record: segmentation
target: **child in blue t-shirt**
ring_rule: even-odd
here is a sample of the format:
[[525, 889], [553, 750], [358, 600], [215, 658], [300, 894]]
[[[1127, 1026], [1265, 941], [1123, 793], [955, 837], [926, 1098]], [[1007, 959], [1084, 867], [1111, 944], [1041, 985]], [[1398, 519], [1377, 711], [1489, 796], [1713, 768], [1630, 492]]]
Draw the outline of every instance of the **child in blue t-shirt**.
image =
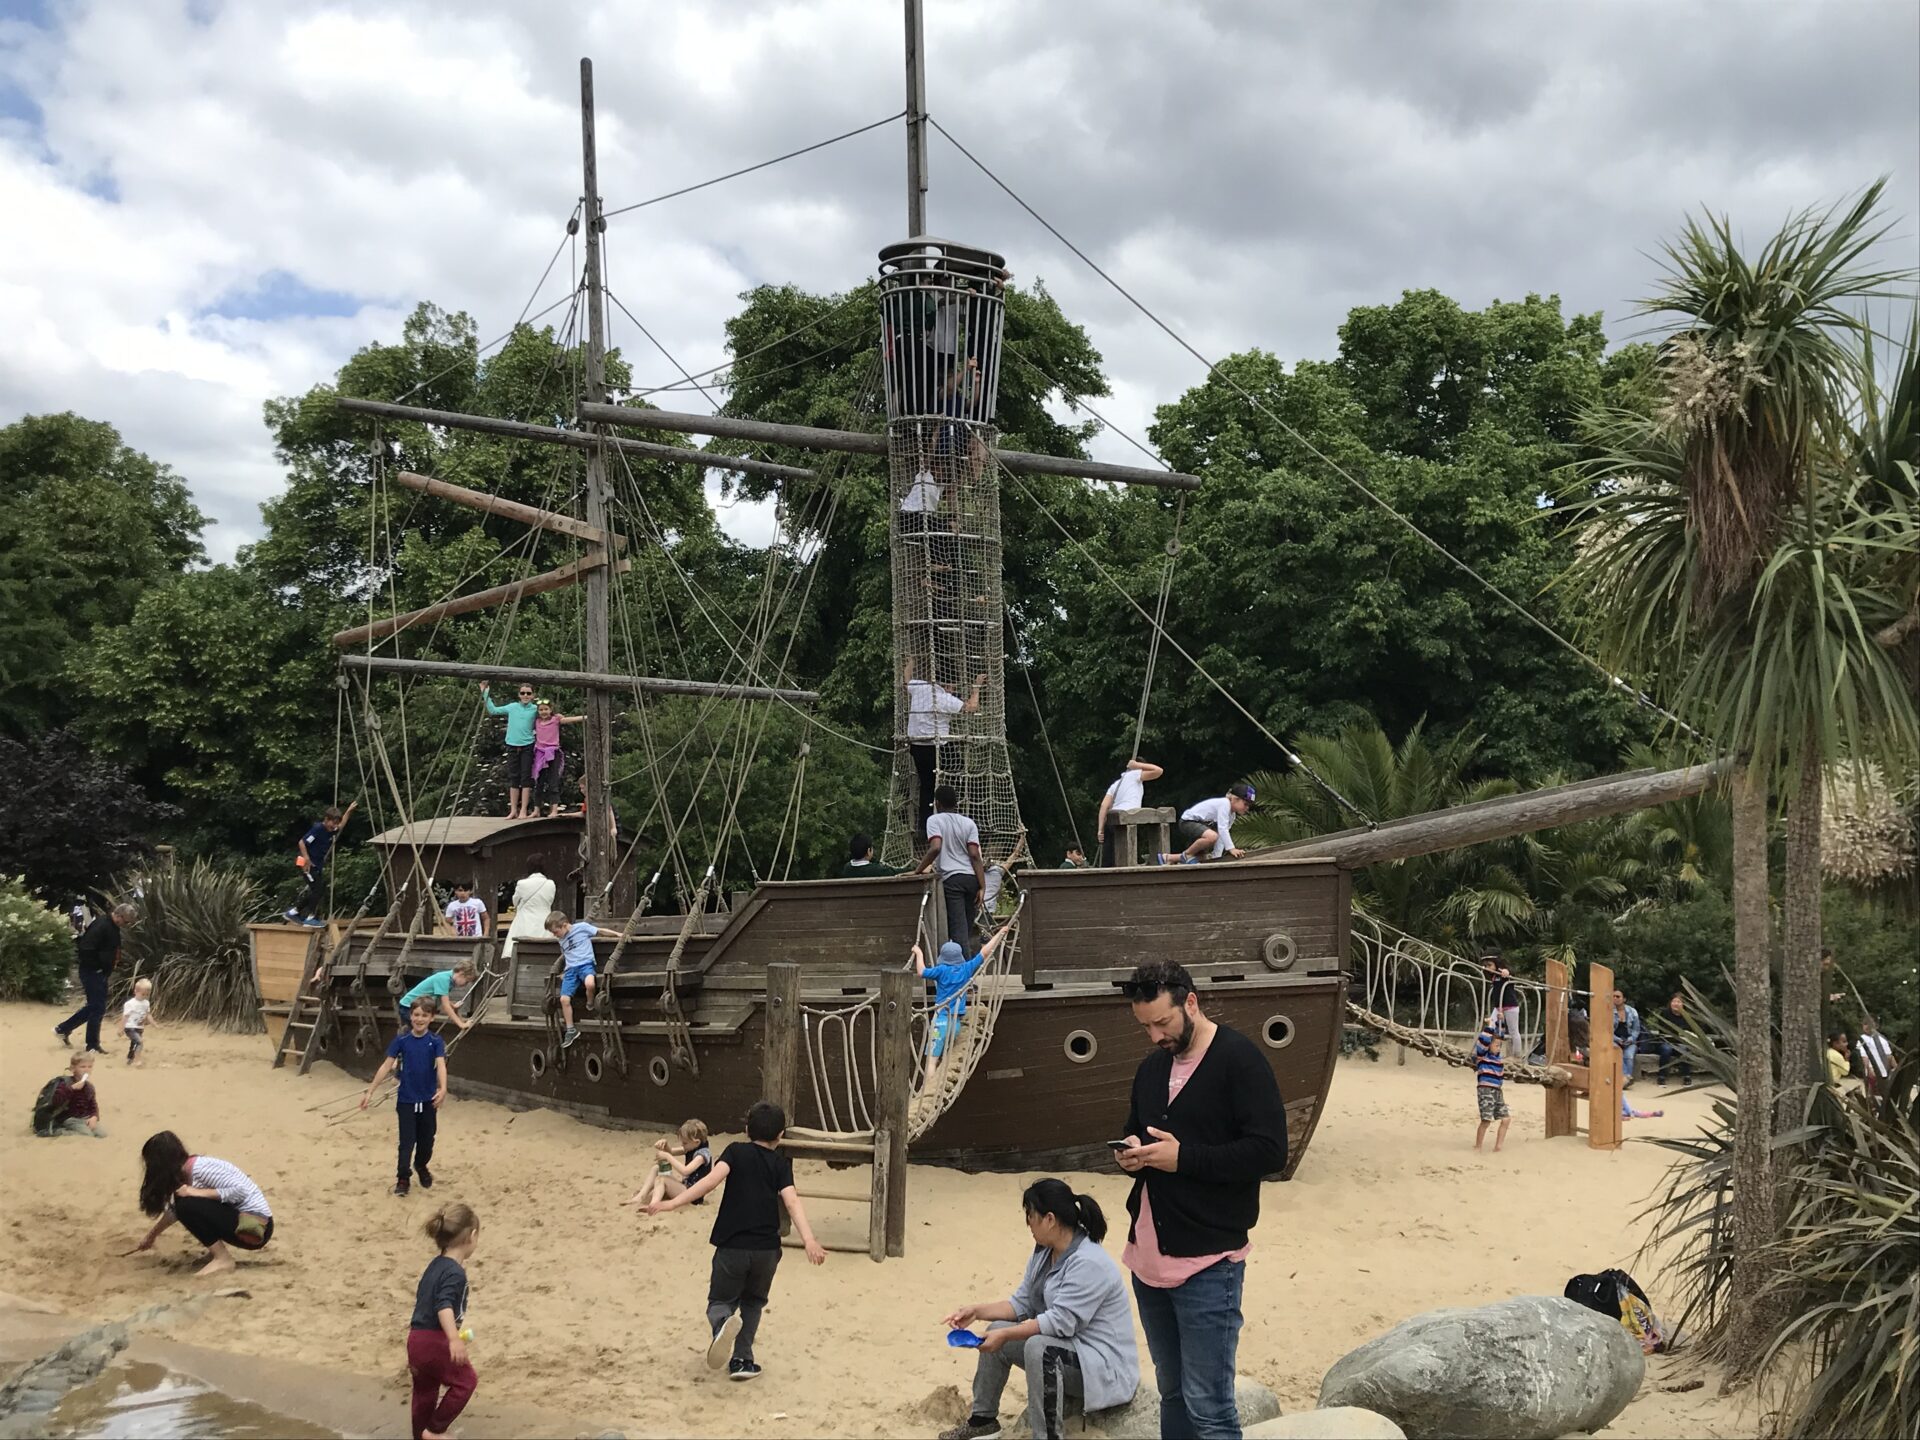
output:
[[437, 1131], [437, 1112], [447, 1093], [446, 1044], [429, 1027], [434, 1010], [433, 1002], [422, 999], [410, 1008], [410, 1029], [395, 1036], [361, 1100], [360, 1109], [367, 1109], [377, 1085], [398, 1066], [400, 1074], [395, 1102], [398, 1125], [398, 1177], [392, 1193], [403, 1197], [410, 1192], [410, 1172], [417, 1173], [423, 1190], [432, 1188], [433, 1178], [429, 1168]]
[[1498, 1121], [1494, 1151], [1501, 1151], [1511, 1122], [1510, 1110], [1504, 1098], [1504, 1076], [1505, 1062], [1501, 1052], [1506, 1035], [1504, 1022], [1497, 1011], [1481, 1030], [1471, 1053], [1476, 1079], [1476, 1096], [1479, 1119], [1474, 1148], [1480, 1151], [1489, 1126]]
[[1010, 921], [994, 933], [971, 959], [965, 959], [962, 947], [950, 940], [942, 944], [935, 965], [926, 965], [921, 948], [916, 943], [912, 953], [916, 974], [934, 982], [936, 989], [934, 1010], [930, 1016], [925, 1078], [930, 1086], [939, 1061], [949, 1040], [956, 1034], [967, 1007], [966, 991], [979, 970], [1001, 944], [1010, 927]]
[[560, 989], [560, 1003], [564, 1024], [562, 1047], [570, 1046], [579, 1038], [573, 1015], [572, 996], [584, 988], [588, 1008], [592, 1006], [596, 986], [595, 959], [592, 942], [596, 936], [620, 937], [622, 931], [596, 926], [586, 921], [574, 922], [560, 910], [549, 912], [546, 927], [559, 943], [564, 967]]

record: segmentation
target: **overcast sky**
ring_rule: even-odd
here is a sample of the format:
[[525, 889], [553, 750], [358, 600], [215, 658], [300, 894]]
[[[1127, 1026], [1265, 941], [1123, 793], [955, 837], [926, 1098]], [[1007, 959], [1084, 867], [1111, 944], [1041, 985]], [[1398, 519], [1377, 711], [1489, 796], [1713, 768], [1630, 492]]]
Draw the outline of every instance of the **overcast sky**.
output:
[[[595, 57], [603, 197], [616, 208], [880, 118], [903, 108], [898, 0], [311, 3], [307, 0], [0, 0], [0, 420], [67, 408], [117, 425], [129, 443], [177, 467], [211, 517], [215, 559], [258, 534], [258, 504], [280, 485], [259, 407], [326, 379], [356, 347], [397, 337], [400, 320], [420, 299], [471, 312], [488, 340], [520, 314], [580, 192], [577, 59]], [[1557, 291], [1571, 310], [1603, 309], [1616, 340], [1637, 331], [1627, 307], [1652, 281], [1651, 252], [1690, 209], [1710, 205], [1758, 239], [1789, 213], [1890, 174], [1898, 260], [1914, 260], [1920, 177], [1920, 5], [1896, 3], [1514, 3], [1214, 3], [928, 0], [929, 112], [1209, 355], [1260, 345], [1289, 360], [1330, 355], [1347, 309], [1433, 286], [1470, 305]], [[769, 280], [834, 291], [859, 282], [904, 227], [904, 131], [895, 124], [766, 171], [610, 221], [611, 286], [690, 368], [722, 361], [722, 325], [745, 288]], [[1135, 432], [1201, 370], [933, 136], [929, 229], [1003, 250], [1021, 282], [1042, 278], [1103, 352], [1116, 393], [1109, 416]], [[645, 386], [674, 376], [617, 310], [612, 331]], [[534, 308], [567, 293], [563, 264]]]

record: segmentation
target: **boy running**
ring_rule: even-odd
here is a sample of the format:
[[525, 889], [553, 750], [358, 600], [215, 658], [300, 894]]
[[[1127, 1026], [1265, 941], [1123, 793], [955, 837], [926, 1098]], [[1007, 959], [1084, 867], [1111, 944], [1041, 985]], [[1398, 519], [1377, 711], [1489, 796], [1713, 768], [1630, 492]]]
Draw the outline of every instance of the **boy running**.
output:
[[1503, 1036], [1499, 1021], [1490, 1021], [1480, 1034], [1471, 1053], [1476, 1072], [1476, 1091], [1479, 1119], [1474, 1148], [1480, 1151], [1489, 1125], [1495, 1121], [1499, 1122], [1493, 1149], [1497, 1153], [1502, 1149], [1512, 1116], [1504, 1098], [1504, 1060], [1501, 1054]]
[[325, 922], [319, 918], [322, 906], [322, 875], [336, 836], [344, 827], [357, 807], [355, 800], [344, 811], [332, 806], [300, 838], [295, 864], [303, 873], [303, 885], [296, 903], [283, 912], [286, 920], [312, 927], [322, 926]]
[[415, 1002], [410, 1013], [410, 1028], [394, 1038], [360, 1102], [360, 1109], [367, 1109], [377, 1086], [398, 1066], [400, 1075], [395, 1105], [398, 1122], [398, 1171], [392, 1194], [405, 1197], [410, 1191], [410, 1171], [417, 1173], [423, 1189], [430, 1189], [434, 1181], [429, 1168], [437, 1131], [437, 1113], [447, 1094], [446, 1045], [429, 1027], [434, 1007], [425, 999]]
[[144, 1062], [140, 1058], [144, 1042], [144, 1029], [148, 1025], [151, 1006], [152, 981], [141, 977], [134, 982], [132, 997], [124, 1004], [122, 1030], [129, 1043], [127, 1059], [129, 1065], [142, 1066]]
[[784, 1205], [812, 1265], [824, 1264], [825, 1252], [812, 1233], [795, 1186], [791, 1160], [778, 1149], [787, 1122], [781, 1107], [763, 1100], [754, 1105], [747, 1116], [747, 1141], [730, 1144], [706, 1176], [671, 1199], [654, 1201], [645, 1208], [653, 1216], [697, 1202], [724, 1182], [726, 1187], [710, 1237], [714, 1249], [707, 1309], [711, 1338], [707, 1352], [707, 1367], [717, 1370], [725, 1363], [730, 1381], [751, 1381], [762, 1372], [753, 1357], [753, 1342], [781, 1256], [780, 1211]]

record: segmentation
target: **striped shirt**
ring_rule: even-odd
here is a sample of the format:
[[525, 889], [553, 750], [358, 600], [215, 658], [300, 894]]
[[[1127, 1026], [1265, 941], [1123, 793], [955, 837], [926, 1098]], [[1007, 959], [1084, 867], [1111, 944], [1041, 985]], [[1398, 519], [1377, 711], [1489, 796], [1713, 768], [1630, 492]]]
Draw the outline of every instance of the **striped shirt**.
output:
[[213, 1157], [195, 1156], [190, 1161], [190, 1182], [194, 1187], [215, 1190], [219, 1199], [241, 1211], [267, 1219], [272, 1218], [272, 1213], [261, 1191], [245, 1173], [230, 1163]]
[[1504, 1058], [1492, 1051], [1490, 1043], [1493, 1033], [1490, 1026], [1482, 1031], [1474, 1046], [1471, 1057], [1475, 1066], [1477, 1085], [1498, 1088], [1504, 1085]]

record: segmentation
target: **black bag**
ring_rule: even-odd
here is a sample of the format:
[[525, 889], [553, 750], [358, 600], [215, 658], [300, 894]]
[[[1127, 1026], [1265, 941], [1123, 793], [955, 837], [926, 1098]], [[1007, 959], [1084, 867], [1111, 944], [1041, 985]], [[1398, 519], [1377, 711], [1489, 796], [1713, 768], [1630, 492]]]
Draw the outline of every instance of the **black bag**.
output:
[[1648, 1298], [1631, 1276], [1623, 1270], [1611, 1269], [1597, 1274], [1577, 1275], [1568, 1281], [1563, 1292], [1564, 1297], [1622, 1323], [1641, 1345], [1644, 1353], [1666, 1353], [1673, 1341], [1653, 1312]]
[[56, 1092], [69, 1077], [61, 1074], [46, 1082], [38, 1094], [34, 1103], [32, 1118], [32, 1128], [36, 1135], [45, 1138], [53, 1136], [61, 1122], [67, 1118], [67, 1107], [64, 1097], [57, 1097]]

